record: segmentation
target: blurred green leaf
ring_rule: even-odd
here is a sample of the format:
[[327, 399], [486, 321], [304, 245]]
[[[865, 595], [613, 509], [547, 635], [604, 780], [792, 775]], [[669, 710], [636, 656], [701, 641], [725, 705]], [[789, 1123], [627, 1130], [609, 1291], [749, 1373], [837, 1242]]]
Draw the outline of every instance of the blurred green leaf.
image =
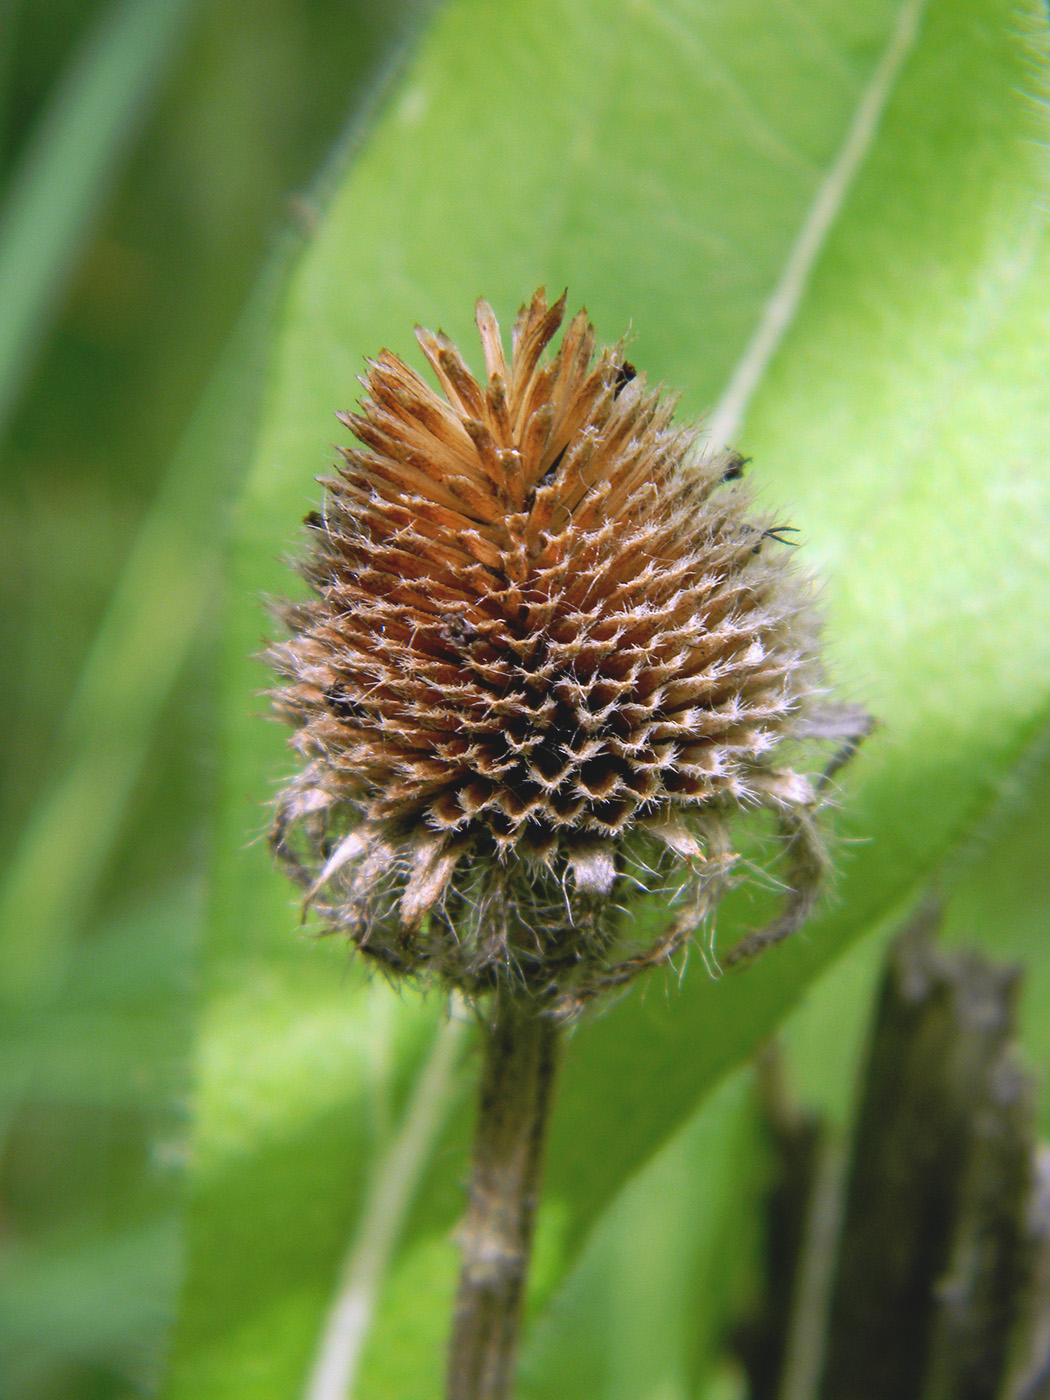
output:
[[56, 88], [0, 203], [0, 438], [57, 299], [135, 133], [172, 64], [193, 0], [122, 0], [109, 6], [83, 40]]
[[20, 0], [5, 0], [0, 6], [0, 161], [6, 161], [7, 153], [11, 79]]
[[[10, 1114], [2, 1147], [5, 1242], [0, 1272], [0, 1394], [31, 1397], [115, 1393], [152, 1383], [170, 1321], [181, 1261], [178, 1214], [185, 1134], [192, 981], [189, 972], [200, 915], [200, 888], [183, 881], [110, 926], [98, 928], [74, 947], [55, 1000], [46, 1007], [7, 1008], [0, 1024], [0, 1102]], [[115, 1389], [100, 1389], [100, 1376], [109, 1376]]]
[[5, 1394], [46, 1393], [37, 1387], [54, 1382], [63, 1361], [91, 1364], [122, 1379], [127, 1389], [142, 1394], [154, 1383], [155, 1360], [171, 1312], [170, 1282], [176, 1271], [180, 1245], [175, 1221], [171, 1216], [123, 1233], [114, 1233], [104, 1221], [74, 1236], [38, 1240], [31, 1246], [7, 1250], [0, 1281], [0, 1349]]
[[[798, 523], [828, 584], [829, 642], [839, 691], [868, 704], [883, 724], [845, 780], [837, 896], [809, 932], [741, 974], [714, 983], [693, 966], [679, 993], [654, 982], [575, 1032], [556, 1111], [534, 1310], [565, 1271], [590, 1223], [714, 1084], [763, 1037], [836, 954], [908, 901], [984, 814], [1050, 701], [1050, 394], [1042, 364], [1050, 284], [1039, 93], [1047, 53], [1045, 12], [996, 0], [795, 8], [534, 0], [511, 9], [462, 0], [445, 10], [393, 107], [337, 196], [292, 284], [255, 469], [240, 507], [229, 652], [226, 771], [201, 1082], [203, 1143], [186, 1310], [170, 1393], [203, 1398], [301, 1392], [336, 1276], [365, 1181], [385, 1150], [438, 1007], [336, 976], [327, 955], [294, 939], [290, 895], [258, 844], [265, 798], [292, 765], [278, 733], [261, 725], [258, 593], [291, 587], [277, 560], [331, 456], [335, 409], [351, 406], [360, 359], [385, 344], [411, 358], [411, 324], [441, 325], [470, 350], [473, 298], [484, 292], [505, 319], [538, 283], [569, 286], [610, 340], [633, 325], [632, 357], [655, 378], [683, 387], [687, 413], [718, 403], [713, 422], [754, 454], [761, 495]], [[373, 1281], [380, 1320], [365, 1355], [360, 1396], [437, 1394], [456, 1261], [447, 1237], [460, 1209], [470, 1104], [463, 1088], [419, 1200], [404, 1199], [404, 1241], [388, 1278]], [[719, 916], [719, 943], [760, 919], [770, 897], [743, 893]]]
[[44, 1006], [8, 1005], [0, 1027], [0, 1103], [15, 1103], [27, 1086], [35, 1099], [100, 1106], [118, 1103], [144, 1106], [183, 1091], [185, 1084], [180, 1069], [187, 1049], [186, 1022], [192, 987], [191, 969], [201, 914], [200, 880], [180, 882], [122, 921], [95, 930], [71, 949], [62, 986], [54, 1001]]

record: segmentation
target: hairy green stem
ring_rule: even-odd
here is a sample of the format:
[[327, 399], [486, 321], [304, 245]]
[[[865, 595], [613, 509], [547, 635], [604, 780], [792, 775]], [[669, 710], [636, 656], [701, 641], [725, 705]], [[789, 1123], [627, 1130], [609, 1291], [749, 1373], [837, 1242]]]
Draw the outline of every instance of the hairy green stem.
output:
[[473, 1147], [467, 1214], [459, 1237], [463, 1261], [450, 1351], [447, 1400], [510, 1400], [546, 1136], [561, 1030], [536, 1001], [501, 993], [495, 998], [485, 1036], [479, 1112]]

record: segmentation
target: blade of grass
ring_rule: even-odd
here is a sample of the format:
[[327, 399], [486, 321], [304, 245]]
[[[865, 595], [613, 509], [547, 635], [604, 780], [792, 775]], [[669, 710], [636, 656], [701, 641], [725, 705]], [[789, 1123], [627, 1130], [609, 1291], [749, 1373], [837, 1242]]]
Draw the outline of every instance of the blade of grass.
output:
[[0, 0], [0, 166], [5, 160], [10, 114], [10, 79], [13, 68], [13, 59], [15, 52], [15, 37], [21, 5], [20, 0]]
[[431, 1053], [421, 1068], [399, 1132], [376, 1162], [369, 1191], [342, 1270], [340, 1282], [319, 1345], [315, 1363], [304, 1393], [307, 1400], [343, 1400], [352, 1394], [363, 1347], [368, 1335], [378, 1295], [407, 1213], [415, 1197], [418, 1182], [443, 1124], [451, 1095], [454, 1064], [467, 1027], [465, 1010], [454, 1007], [451, 1017], [439, 1028]]
[[0, 1393], [8, 1400], [46, 1395], [85, 1396], [99, 1371], [135, 1378], [135, 1393], [150, 1393], [175, 1304], [182, 1259], [180, 1215], [193, 983], [189, 973], [201, 905], [199, 881], [182, 879], [111, 923], [96, 920], [89, 937], [76, 940], [60, 993], [45, 1012], [0, 1015], [0, 1098], [17, 1108], [7, 1141], [3, 1142], [5, 1231], [0, 1286]]
[[[133, 544], [56, 739], [56, 778], [36, 804], [0, 885], [0, 994], [31, 1003], [47, 998], [61, 969], [63, 943], [78, 926], [116, 838], [161, 709], [184, 664], [217, 588], [227, 492], [251, 454], [273, 340], [271, 330], [303, 232], [288, 228], [271, 255]], [[399, 24], [379, 70], [354, 96], [349, 118], [309, 197], [310, 208], [322, 207], [377, 110], [430, 6], [425, 4]], [[0, 219], [0, 307], [4, 277], [2, 223]], [[3, 375], [0, 369], [0, 433], [3, 415]], [[3, 324], [0, 320], [0, 368], [3, 363]]]
[[254, 392], [261, 382], [267, 330], [283, 280], [283, 257], [261, 282], [133, 546], [68, 709], [57, 743], [64, 759], [55, 782], [33, 811], [0, 891], [0, 986], [13, 1000], [33, 1003], [47, 998], [61, 970], [65, 941], [77, 928], [117, 835], [161, 708], [186, 659], [215, 592], [218, 573], [223, 497], [252, 440]]
[[58, 298], [95, 217], [144, 118], [169, 71], [193, 0], [125, 0], [109, 7], [78, 48], [27, 144], [0, 210], [0, 432], [2, 436]]

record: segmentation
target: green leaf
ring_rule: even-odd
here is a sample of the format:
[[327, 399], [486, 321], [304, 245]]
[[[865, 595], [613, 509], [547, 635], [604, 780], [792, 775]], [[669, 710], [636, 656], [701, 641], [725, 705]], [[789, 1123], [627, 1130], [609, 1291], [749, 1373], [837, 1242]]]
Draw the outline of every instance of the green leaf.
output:
[[[694, 964], [679, 988], [654, 980], [575, 1032], [556, 1110], [533, 1310], [561, 1277], [597, 1215], [714, 1084], [771, 1029], [835, 955], [910, 899], [984, 813], [1050, 701], [1050, 396], [1041, 364], [1050, 285], [1038, 83], [1047, 48], [1043, 9], [985, 0], [817, 8], [529, 0], [512, 8], [464, 0], [449, 5], [304, 256], [289, 296], [256, 464], [239, 511], [229, 646], [226, 781], [201, 1078], [202, 1156], [186, 1312], [170, 1393], [201, 1397], [301, 1393], [349, 1235], [369, 1229], [375, 1177], [396, 1147], [399, 1109], [442, 1007], [338, 975], [342, 956], [296, 939], [290, 895], [260, 847], [243, 845], [266, 824], [262, 804], [291, 766], [280, 733], [261, 724], [258, 594], [292, 587], [278, 560], [332, 455], [335, 409], [351, 407], [362, 358], [385, 345], [411, 359], [412, 323], [443, 326], [470, 353], [473, 298], [483, 292], [506, 319], [538, 283], [568, 284], [609, 340], [632, 326], [634, 361], [682, 391], [685, 413], [715, 405], [714, 428], [752, 452], [761, 495], [802, 527], [806, 556], [826, 578], [829, 645], [838, 692], [868, 704], [882, 724], [843, 783], [835, 898], [806, 934], [740, 974], [713, 982]], [[419, 1198], [403, 1191], [401, 1245], [368, 1294], [375, 1311], [355, 1395], [437, 1395], [456, 1259], [447, 1240], [460, 1208], [470, 1108], [462, 1073]], [[760, 918], [770, 899], [741, 895], [719, 916], [719, 945]]]
[[[1036, 362], [1046, 311], [1050, 245], [1040, 202], [1041, 160], [1032, 136], [1031, 59], [1004, 10], [934, 6], [798, 317], [761, 387], [743, 444], [777, 471], [769, 490], [804, 528], [807, 550], [827, 581], [830, 650], [842, 691], [867, 703], [881, 725], [847, 776], [838, 835], [840, 874], [830, 908], [795, 942], [721, 984], [690, 975], [670, 1016], [650, 996], [587, 1029], [570, 1063], [553, 1149], [554, 1171], [571, 1191], [583, 1164], [575, 1145], [590, 1133], [600, 1179], [614, 1184], [642, 1158], [645, 1137], [675, 1113], [673, 1100], [702, 1089], [758, 1041], [833, 954], [908, 898], [993, 801], [1004, 776], [1046, 714], [1050, 672], [1046, 530], [1050, 502], [1048, 386]], [[613, 1085], [626, 1122], [640, 1126], [637, 1156], [619, 1126], [597, 1118], [595, 1081]], [[632, 1052], [647, 1040], [649, 1060]]]

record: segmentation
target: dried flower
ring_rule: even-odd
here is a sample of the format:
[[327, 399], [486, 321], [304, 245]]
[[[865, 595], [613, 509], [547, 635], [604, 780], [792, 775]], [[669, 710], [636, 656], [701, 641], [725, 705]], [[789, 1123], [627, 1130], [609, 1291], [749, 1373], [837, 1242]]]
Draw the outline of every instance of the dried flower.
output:
[[[812, 901], [826, 863], [813, 823], [821, 785], [791, 765], [801, 740], [845, 731], [844, 722], [821, 714], [819, 664], [809, 585], [793, 568], [779, 526], [753, 511], [737, 453], [705, 454], [697, 426], [672, 427], [674, 401], [646, 384], [617, 346], [594, 354], [594, 331], [582, 310], [569, 324], [553, 358], [542, 355], [564, 318], [565, 296], [549, 309], [542, 289], [518, 315], [509, 364], [489, 305], [476, 307], [488, 380], [479, 384], [447, 337], [416, 330], [444, 397], [388, 351], [369, 364], [360, 411], [339, 416], [358, 440], [329, 481], [322, 512], [306, 517], [311, 546], [300, 568], [315, 597], [281, 609], [291, 639], [270, 649], [270, 659], [286, 683], [275, 693], [276, 710], [297, 728], [292, 743], [307, 762], [279, 796], [272, 839], [325, 922], [396, 974], [430, 971], [472, 995], [506, 983], [559, 997], [568, 1009], [598, 988], [671, 956], [716, 904], [735, 865], [728, 824], [746, 809], [772, 809], [790, 838], [792, 906], [763, 942], [784, 936]], [[680, 914], [654, 945], [624, 957], [616, 885], [624, 878], [679, 888]]]

